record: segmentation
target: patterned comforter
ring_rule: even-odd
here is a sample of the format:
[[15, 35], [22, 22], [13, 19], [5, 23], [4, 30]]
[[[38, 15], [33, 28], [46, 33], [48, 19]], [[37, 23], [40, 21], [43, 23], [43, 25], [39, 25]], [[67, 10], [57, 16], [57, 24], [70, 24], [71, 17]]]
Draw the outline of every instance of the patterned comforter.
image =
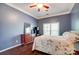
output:
[[75, 36], [70, 35], [72, 36], [67, 35], [69, 36], [49, 36], [41, 35], [43, 36], [36, 37], [34, 40], [33, 46], [32, 50], [36, 50], [44, 52], [49, 54], [58, 55], [72, 55], [73, 54], [75, 49], [74, 46], [74, 41], [76, 40], [75, 37]]

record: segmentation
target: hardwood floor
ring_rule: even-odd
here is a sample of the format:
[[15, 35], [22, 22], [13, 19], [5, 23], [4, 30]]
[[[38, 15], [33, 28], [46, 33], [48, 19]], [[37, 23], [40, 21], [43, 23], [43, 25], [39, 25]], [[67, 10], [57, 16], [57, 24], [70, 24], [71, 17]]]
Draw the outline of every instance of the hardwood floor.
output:
[[[32, 51], [32, 47], [33, 43], [32, 43], [22, 46], [17, 47], [6, 51], [1, 53], [0, 54], [1, 55], [48, 55], [48, 54], [38, 51]], [[75, 54], [73, 55], [79, 55], [79, 51], [75, 51]]]
[[6, 51], [1, 53], [0, 54], [1, 55], [48, 55], [48, 54], [37, 51], [32, 51], [32, 47], [33, 43], [32, 43], [22, 46], [17, 47]]

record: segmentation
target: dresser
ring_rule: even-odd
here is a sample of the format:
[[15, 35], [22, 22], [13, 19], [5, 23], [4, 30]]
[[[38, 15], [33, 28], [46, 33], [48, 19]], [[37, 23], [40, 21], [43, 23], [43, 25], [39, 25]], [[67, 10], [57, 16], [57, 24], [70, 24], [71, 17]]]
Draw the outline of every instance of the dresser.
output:
[[33, 42], [33, 39], [31, 35], [27, 34], [21, 34], [21, 44], [24, 45], [28, 44]]

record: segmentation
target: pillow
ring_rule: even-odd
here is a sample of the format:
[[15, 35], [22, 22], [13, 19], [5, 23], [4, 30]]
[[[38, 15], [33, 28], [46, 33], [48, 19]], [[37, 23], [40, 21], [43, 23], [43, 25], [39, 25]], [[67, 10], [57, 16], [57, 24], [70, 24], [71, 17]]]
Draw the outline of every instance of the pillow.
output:
[[64, 32], [63, 35], [64, 36], [68, 37], [70, 34], [70, 32]]
[[[69, 38], [69, 40], [73, 40], [74, 41], [75, 39], [75, 41], [79, 40], [79, 35], [74, 32], [64, 32], [63, 35], [65, 38]], [[72, 39], [70, 39], [70, 38], [71, 38]]]
[[79, 32], [75, 31], [71, 31], [71, 33], [73, 33], [79, 36]]
[[72, 35], [79, 36], [79, 33], [77, 32], [65, 32], [64, 31], [63, 36], [68, 36]]

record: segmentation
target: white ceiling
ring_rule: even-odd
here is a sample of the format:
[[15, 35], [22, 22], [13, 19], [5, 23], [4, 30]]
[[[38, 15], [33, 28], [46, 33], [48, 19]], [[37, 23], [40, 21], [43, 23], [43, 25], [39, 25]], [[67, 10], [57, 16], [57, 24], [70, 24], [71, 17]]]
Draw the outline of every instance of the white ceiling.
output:
[[48, 11], [44, 11], [42, 10], [41, 12], [37, 12], [39, 11], [35, 8], [31, 8], [28, 6], [32, 3], [12, 3], [10, 4], [6, 4], [21, 11], [28, 14], [29, 15], [30, 15], [35, 18], [38, 19], [47, 18], [48, 17], [61, 15], [65, 14], [69, 14], [71, 11], [74, 5], [74, 3], [49, 3], [49, 7]]

